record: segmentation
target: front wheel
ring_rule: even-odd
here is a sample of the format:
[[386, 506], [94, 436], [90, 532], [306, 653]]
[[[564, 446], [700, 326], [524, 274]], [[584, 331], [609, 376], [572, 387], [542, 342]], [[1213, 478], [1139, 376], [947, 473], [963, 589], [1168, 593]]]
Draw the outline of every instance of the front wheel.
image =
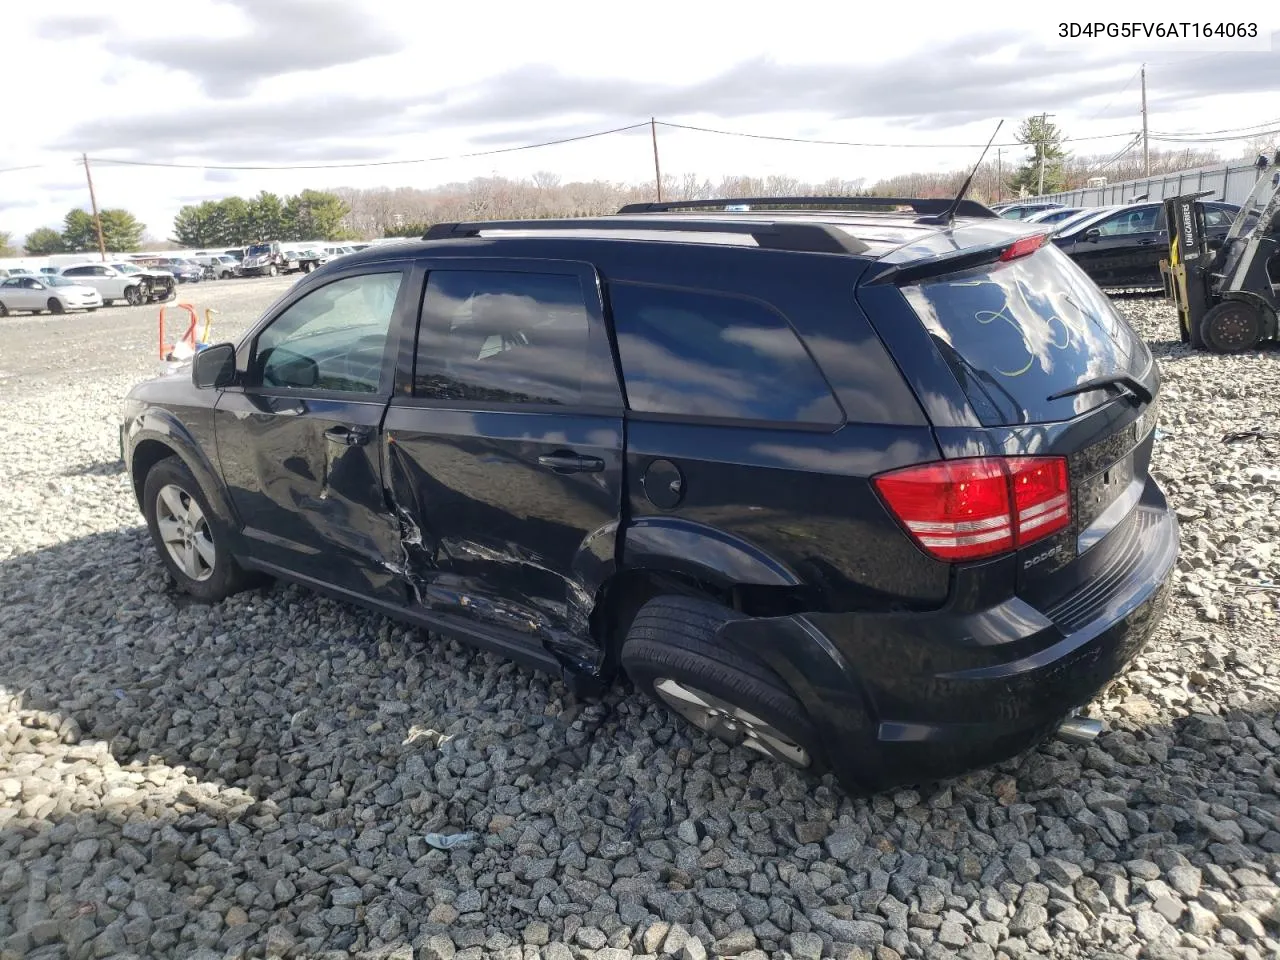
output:
[[3, 302], [0, 302], [0, 318], [8, 317], [9, 313], [8, 309]]
[[1212, 307], [1201, 320], [1200, 333], [1205, 347], [1217, 353], [1238, 353], [1255, 347], [1262, 337], [1263, 319], [1259, 310], [1249, 304], [1239, 301], [1225, 301]]
[[55, 315], [62, 314], [66, 311], [61, 301], [55, 297], [51, 297], [47, 303], [47, 307], [50, 313]]
[[273, 277], [277, 276], [279, 271], [276, 265], [272, 264], [268, 268], [267, 272], [268, 276]]
[[135, 285], [127, 288], [125, 292], [125, 299], [127, 304], [131, 306], [135, 306], [139, 305], [143, 302], [144, 296], [141, 288]]
[[162, 562], [181, 591], [208, 602], [220, 601], [250, 585], [250, 578], [230, 554], [223, 531], [219, 527], [205, 496], [190, 469], [178, 457], [169, 457], [155, 464], [147, 475], [144, 487], [144, 509], [148, 528]]
[[801, 769], [820, 771], [824, 766], [816, 732], [805, 709], [785, 683], [770, 668], [718, 640], [715, 632], [726, 622], [741, 617], [735, 611], [706, 600], [677, 596], [659, 596], [647, 602], [636, 614], [622, 648], [621, 659], [625, 671], [639, 690], [699, 729], [733, 745], [743, 746], [781, 763]]

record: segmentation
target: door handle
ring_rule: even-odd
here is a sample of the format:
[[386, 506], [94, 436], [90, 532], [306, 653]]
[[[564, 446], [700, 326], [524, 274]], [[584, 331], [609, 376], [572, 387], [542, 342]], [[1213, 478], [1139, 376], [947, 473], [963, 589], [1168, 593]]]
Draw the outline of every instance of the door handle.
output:
[[372, 438], [373, 432], [371, 427], [339, 425], [327, 429], [324, 433], [325, 438], [330, 441], [344, 445], [353, 446], [366, 444]]
[[542, 466], [563, 474], [586, 472], [601, 472], [605, 466], [604, 460], [596, 457], [584, 456], [565, 451], [561, 451], [554, 454], [539, 456], [538, 463]]
[[1137, 241], [1138, 245], [1144, 246], [1153, 245], [1157, 242], [1153, 239], [1144, 239]]

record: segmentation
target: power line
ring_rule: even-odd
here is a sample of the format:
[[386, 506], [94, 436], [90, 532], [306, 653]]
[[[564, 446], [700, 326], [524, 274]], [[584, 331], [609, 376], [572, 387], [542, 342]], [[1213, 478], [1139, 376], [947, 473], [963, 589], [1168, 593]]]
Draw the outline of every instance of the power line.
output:
[[1193, 132], [1189, 131], [1164, 131], [1159, 134], [1165, 136], [1200, 136], [1241, 132], [1245, 137], [1253, 135], [1248, 132], [1260, 127], [1280, 123], [1280, 117], [1242, 127], [1227, 128], [1218, 130]]
[[1258, 130], [1248, 134], [1232, 136], [1200, 137], [1152, 136], [1151, 139], [1166, 143], [1189, 144], [1230, 142], [1261, 137], [1265, 137], [1280, 134], [1280, 128], [1266, 130]]
[[1084, 122], [1091, 123], [1104, 113], [1124, 94], [1141, 72], [1142, 68], [1140, 66], [1128, 80], [1122, 89], [1112, 97], [1104, 107]]
[[97, 163], [132, 166], [206, 170], [279, 171], [325, 169], [341, 169], [394, 166], [475, 158], [515, 152], [571, 143], [629, 131], [649, 126], [649, 122], [644, 122], [558, 139], [489, 150], [431, 157], [394, 160], [315, 164], [269, 165], [229, 165], [127, 160], [95, 157], [89, 159]]
[[[791, 137], [735, 131], [662, 121], [656, 121], [660, 125], [672, 128], [725, 136], [731, 136], [772, 141], [834, 146], [907, 149], [912, 148], [942, 149], [949, 148], [981, 148], [987, 145], [983, 143], [889, 143], [857, 142]], [[1133, 131], [1087, 137], [1065, 138], [1061, 143], [1091, 141], [1133, 136]], [[999, 147], [1016, 147], [1027, 145], [1017, 141], [995, 144]]]

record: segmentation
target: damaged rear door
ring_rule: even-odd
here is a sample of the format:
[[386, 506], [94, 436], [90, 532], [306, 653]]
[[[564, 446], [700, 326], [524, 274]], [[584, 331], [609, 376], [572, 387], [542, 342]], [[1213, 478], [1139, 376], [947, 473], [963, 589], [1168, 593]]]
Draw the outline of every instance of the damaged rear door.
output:
[[418, 297], [409, 294], [408, 263], [367, 264], [319, 285], [308, 285], [285, 300], [237, 358], [241, 385], [226, 389], [217, 404], [215, 421], [219, 459], [226, 485], [242, 524], [245, 550], [251, 560], [356, 594], [402, 603], [407, 592], [401, 578], [391, 570], [400, 553], [399, 529], [384, 497], [379, 429], [391, 394], [400, 330], [411, 327]]
[[402, 524], [405, 550], [405, 576], [422, 611], [463, 618], [505, 645], [539, 645], [567, 660], [591, 667], [597, 661], [588, 623], [598, 588], [614, 567], [623, 478], [623, 402], [605, 326], [598, 278], [592, 266], [568, 261], [452, 258], [424, 264], [427, 272], [415, 349], [398, 364], [399, 382], [384, 421], [389, 492]]

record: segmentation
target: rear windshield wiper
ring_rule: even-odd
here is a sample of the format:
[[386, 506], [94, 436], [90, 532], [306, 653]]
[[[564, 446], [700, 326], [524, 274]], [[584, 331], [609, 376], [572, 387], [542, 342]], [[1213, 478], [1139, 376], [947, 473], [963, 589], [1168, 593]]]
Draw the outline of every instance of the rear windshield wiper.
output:
[[1149, 403], [1154, 399], [1151, 390], [1139, 379], [1129, 374], [1115, 374], [1095, 378], [1085, 381], [1051, 395], [1046, 400], [1052, 401], [1083, 393], [1108, 387], [1122, 387], [1143, 403]]

